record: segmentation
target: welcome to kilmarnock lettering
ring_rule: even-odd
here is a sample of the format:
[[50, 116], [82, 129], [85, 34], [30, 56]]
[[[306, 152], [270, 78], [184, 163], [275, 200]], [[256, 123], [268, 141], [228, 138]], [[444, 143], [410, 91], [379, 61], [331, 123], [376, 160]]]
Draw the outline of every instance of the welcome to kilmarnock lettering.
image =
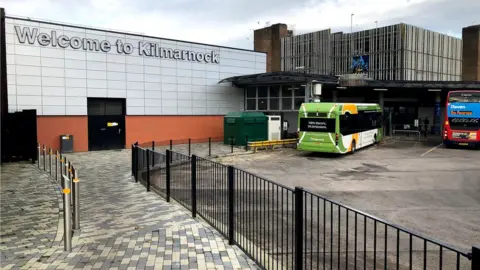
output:
[[[39, 29], [35, 28], [23, 27], [15, 26], [15, 31], [19, 42], [23, 44], [27, 43], [33, 45], [36, 40], [38, 44], [42, 46], [50, 46], [54, 47], [80, 49], [92, 51], [96, 51], [109, 52], [112, 48], [112, 44], [107, 40], [100, 41], [96, 39], [73, 37], [70, 38], [65, 35], [61, 35], [57, 37], [56, 31], [52, 30], [50, 35], [46, 33], [39, 33]], [[158, 43], [156, 43], [145, 41], [139, 41], [137, 52], [139, 56], [157, 57], [177, 60], [181, 60], [202, 62], [218, 64], [219, 62], [219, 55], [214, 53], [214, 51], [207, 53], [196, 52], [187, 50], [181, 50], [161, 47]], [[134, 51], [134, 46], [130, 43], [123, 43], [121, 39], [118, 39], [113, 46], [116, 47], [117, 54], [124, 54], [131, 55]]]

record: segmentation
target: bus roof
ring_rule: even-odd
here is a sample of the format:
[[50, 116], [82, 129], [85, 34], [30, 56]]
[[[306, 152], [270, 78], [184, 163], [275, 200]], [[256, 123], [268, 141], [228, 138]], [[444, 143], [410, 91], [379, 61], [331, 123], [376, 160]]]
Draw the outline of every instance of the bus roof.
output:
[[312, 112], [323, 112], [336, 111], [342, 108], [350, 107], [354, 107], [358, 110], [376, 110], [381, 109], [380, 105], [376, 103], [346, 103], [318, 102], [314, 102], [312, 103], [303, 103], [301, 107], [301, 111]]

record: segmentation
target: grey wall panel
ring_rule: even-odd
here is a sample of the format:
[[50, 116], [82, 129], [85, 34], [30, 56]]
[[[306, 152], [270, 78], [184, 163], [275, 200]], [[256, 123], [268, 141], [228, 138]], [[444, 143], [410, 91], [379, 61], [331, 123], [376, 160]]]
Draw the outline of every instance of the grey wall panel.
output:
[[[266, 54], [264, 53], [192, 43], [88, 29], [78, 27], [30, 21], [14, 18], [6, 18], [6, 25], [8, 66], [7, 71], [9, 78], [9, 98], [15, 101], [11, 103], [12, 109], [38, 109], [37, 114], [61, 115], [86, 114], [86, 97], [122, 97], [127, 99], [127, 114], [133, 115], [170, 114], [183, 114], [187, 112], [203, 114], [225, 114], [231, 111], [243, 110], [243, 91], [228, 84], [218, 85], [218, 81], [227, 77], [266, 72]], [[58, 44], [40, 45], [37, 38], [31, 44], [27, 41], [21, 43], [15, 26], [23, 30], [27, 27], [32, 32], [37, 29], [37, 34], [44, 33], [51, 35], [52, 31], [56, 31], [58, 37], [63, 34], [73, 41], [73, 37], [95, 39], [111, 42], [111, 49], [105, 52], [100, 49], [93, 50], [88, 47], [72, 48], [76, 45], [69, 44], [65, 49]], [[142, 42], [151, 42], [172, 50], [184, 50], [207, 54], [219, 54], [219, 63], [192, 60], [188, 54], [181, 60], [177, 60], [145, 55], [140, 49]], [[197, 86], [203, 87], [203, 94], [215, 93], [217, 99], [209, 109], [208, 102], [195, 104], [204, 109], [184, 109], [192, 107], [192, 96]], [[132, 53], [119, 52], [116, 45], [118, 40], [123, 44], [127, 42], [132, 44]], [[66, 102], [62, 103], [58, 102], [62, 97], [67, 100], [71, 97], [75, 97], [75, 109], [69, 109]], [[81, 41], [93, 48], [98, 45]]]

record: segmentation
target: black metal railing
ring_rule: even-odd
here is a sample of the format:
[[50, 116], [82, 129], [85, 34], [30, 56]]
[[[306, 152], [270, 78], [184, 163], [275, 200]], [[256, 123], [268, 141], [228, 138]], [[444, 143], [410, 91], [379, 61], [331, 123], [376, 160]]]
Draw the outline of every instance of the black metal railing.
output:
[[480, 269], [480, 247], [473, 247], [472, 252], [468, 253], [450, 245], [373, 216], [299, 187], [294, 189], [275, 183], [264, 178], [242, 170], [193, 155], [189, 156], [168, 150], [163, 153], [132, 145], [132, 173], [136, 180], [157, 192], [168, 201], [172, 198], [191, 211], [193, 217], [200, 216], [226, 237], [230, 244], [236, 244], [260, 266], [265, 269], [401, 269]]
[[295, 236], [294, 223], [295, 225], [294, 214], [295, 209], [294, 192], [292, 189], [270, 181], [248, 172], [234, 168], [234, 217], [235, 243], [258, 263], [267, 269], [292, 269], [293, 265], [294, 248], [293, 245]]
[[225, 180], [228, 179], [228, 166], [195, 156], [192, 156], [192, 161], [195, 161], [196, 177], [196, 189], [197, 213], [226, 237], [228, 237], [228, 182]]
[[470, 269], [471, 261], [471, 255], [452, 246], [422, 235], [406, 228], [391, 223], [308, 191], [298, 187], [294, 192], [303, 192], [303, 255], [302, 260], [304, 269], [388, 269]]

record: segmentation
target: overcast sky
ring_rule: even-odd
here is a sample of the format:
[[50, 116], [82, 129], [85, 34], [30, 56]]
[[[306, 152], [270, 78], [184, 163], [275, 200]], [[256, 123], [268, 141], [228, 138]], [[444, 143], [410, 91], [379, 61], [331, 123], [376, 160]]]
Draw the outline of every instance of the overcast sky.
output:
[[302, 33], [330, 28], [334, 31], [350, 31], [351, 14], [354, 13], [353, 24], [354, 31], [373, 28], [377, 20], [379, 26], [403, 22], [455, 36], [461, 37], [461, 28], [473, 24], [480, 24], [480, 0], [275, 0], [172, 0], [168, 1], [150, 0], [1, 0], [0, 5], [6, 9], [7, 15], [17, 15], [60, 22], [139, 33], [162, 37], [236, 47], [249, 49], [253, 48], [253, 29], [262, 28], [268, 23], [285, 23], [297, 33]]

